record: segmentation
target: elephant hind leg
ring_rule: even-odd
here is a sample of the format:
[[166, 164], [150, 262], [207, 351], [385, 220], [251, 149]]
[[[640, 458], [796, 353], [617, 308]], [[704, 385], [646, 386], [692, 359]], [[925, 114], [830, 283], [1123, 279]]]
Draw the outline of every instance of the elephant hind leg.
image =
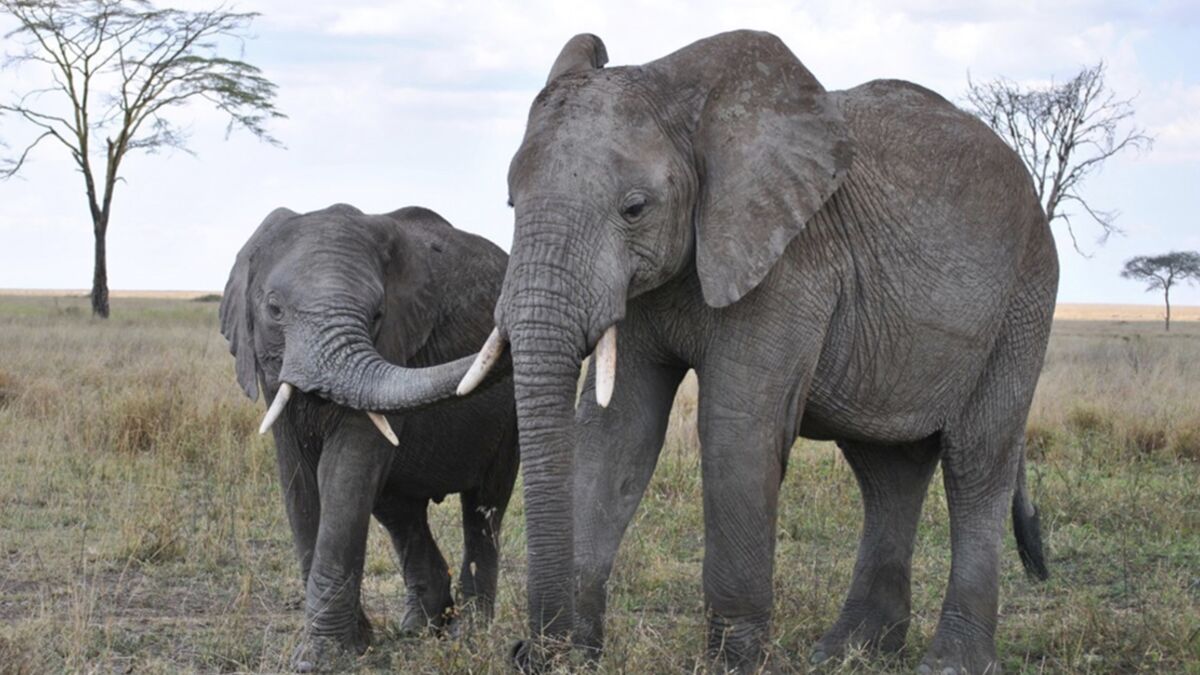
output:
[[916, 530], [930, 479], [937, 465], [940, 447], [935, 437], [911, 444], [891, 446], [843, 442], [839, 445], [859, 484], [864, 506], [864, 521], [851, 585], [839, 616], [818, 642], [812, 655], [812, 662], [818, 663], [841, 654], [847, 647], [865, 647], [894, 653], [903, 647], [909, 623], [911, 604], [911, 561]]
[[401, 561], [406, 587], [405, 612], [400, 625], [400, 633], [408, 635], [417, 635], [428, 629], [440, 629], [452, 613], [454, 604], [451, 593], [451, 581], [448, 566], [429, 528], [427, 514], [428, 500], [397, 500], [375, 510], [375, 515], [388, 531]]
[[498, 473], [507, 472], [507, 479], [501, 478], [492, 485], [462, 494], [462, 520], [464, 543], [464, 552], [459, 583], [463, 612], [469, 623], [476, 621], [487, 624], [493, 617], [500, 562], [500, 541], [501, 527], [512, 488], [512, 483], [516, 470], [516, 462], [512, 461], [508, 467], [497, 467], [494, 471]]
[[[1019, 483], [1017, 473], [1023, 464], [1023, 432], [1046, 345], [1053, 305], [1042, 294], [1054, 291], [1029, 287], [1016, 297], [979, 383], [959, 415], [942, 431], [942, 467], [950, 520], [951, 540], [951, 573], [935, 637], [922, 662], [920, 672], [994, 673], [997, 666], [994, 638], [998, 608], [999, 565], [1005, 521], [1011, 511]], [[1017, 519], [1018, 537], [1023, 520]]]

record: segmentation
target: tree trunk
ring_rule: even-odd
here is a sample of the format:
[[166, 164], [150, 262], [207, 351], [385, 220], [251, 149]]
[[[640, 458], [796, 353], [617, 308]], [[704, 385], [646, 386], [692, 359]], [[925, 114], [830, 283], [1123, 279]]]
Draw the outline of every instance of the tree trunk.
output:
[[1164, 296], [1166, 309], [1165, 322], [1165, 329], [1168, 333], [1170, 329], [1170, 322], [1171, 310], [1169, 296], [1169, 287], [1164, 290]]
[[110, 313], [109, 302], [109, 295], [107, 279], [106, 250], [105, 238], [107, 226], [107, 222], [98, 222], [94, 224], [95, 248], [94, 273], [91, 294], [92, 316], [103, 319], [107, 319]]

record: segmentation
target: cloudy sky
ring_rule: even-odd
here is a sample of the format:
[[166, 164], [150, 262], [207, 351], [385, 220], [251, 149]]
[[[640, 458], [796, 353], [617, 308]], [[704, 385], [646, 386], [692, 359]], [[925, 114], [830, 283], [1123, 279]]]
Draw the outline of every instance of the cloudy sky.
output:
[[[1200, 248], [1200, 59], [1200, 3], [1187, 0], [1158, 2], [987, 0], [971, 3], [937, 0], [730, 3], [725, 0], [662, 0], [651, 2], [452, 2], [347, 0], [335, 3], [242, 0], [236, 8], [261, 12], [243, 55], [280, 86], [279, 106], [290, 117], [271, 126], [286, 150], [258, 143], [242, 132], [226, 139], [220, 116], [197, 106], [182, 113], [195, 153], [129, 157], [116, 197], [109, 239], [111, 286], [115, 289], [220, 289], [238, 248], [266, 214], [277, 205], [303, 211], [345, 201], [373, 213], [416, 203], [432, 208], [456, 225], [509, 247], [512, 225], [505, 189], [506, 168], [522, 132], [525, 115], [562, 43], [577, 32], [595, 32], [606, 41], [612, 65], [649, 61], [702, 37], [731, 28], [767, 29], [779, 35], [829, 89], [840, 89], [879, 77], [911, 79], [958, 101], [968, 78], [1004, 76], [1023, 82], [1067, 79], [1083, 65], [1106, 59], [1110, 84], [1121, 96], [1136, 96], [1137, 120], [1157, 139], [1152, 152], [1116, 158], [1083, 188], [1096, 207], [1119, 210], [1125, 235], [1097, 248], [1090, 225], [1080, 229], [1090, 260], [1073, 253], [1064, 231], [1058, 231], [1063, 269], [1061, 302], [1153, 302], [1157, 299], [1117, 275], [1124, 259], [1136, 254]], [[0, 183], [0, 288], [85, 288], [90, 284], [92, 242], [81, 182], [64, 153], [48, 144], [37, 151], [19, 179]], [[36, 84], [34, 70], [0, 70], [0, 95]], [[0, 139], [18, 147], [33, 131], [0, 121]], [[1200, 305], [1200, 286], [1179, 291], [1178, 302]], [[212, 3], [188, 0], [173, 6], [196, 9]]]

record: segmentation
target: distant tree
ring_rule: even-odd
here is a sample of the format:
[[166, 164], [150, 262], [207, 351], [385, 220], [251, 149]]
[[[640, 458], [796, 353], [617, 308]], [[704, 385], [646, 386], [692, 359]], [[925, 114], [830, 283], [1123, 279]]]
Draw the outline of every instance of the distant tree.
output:
[[110, 221], [113, 192], [126, 156], [135, 150], [153, 154], [164, 149], [186, 150], [187, 133], [167, 116], [195, 99], [213, 106], [228, 117], [227, 136], [236, 126], [271, 144], [279, 144], [265, 129], [266, 121], [284, 116], [274, 108], [276, 88], [255, 66], [220, 54], [243, 41], [244, 32], [257, 14], [226, 11], [223, 5], [211, 11], [158, 10], [145, 0], [0, 0], [0, 10], [16, 19], [17, 27], [5, 36], [21, 48], [6, 55], [6, 65], [34, 66], [45, 84], [30, 87], [9, 101], [0, 100], [0, 116], [9, 116], [34, 127], [36, 136], [18, 153], [0, 158], [0, 179], [16, 176], [35, 147], [47, 139], [67, 149], [82, 175], [94, 234], [95, 262], [91, 298], [93, 315], [106, 319], [109, 313], [105, 239]]
[[1061, 219], [1066, 225], [1076, 251], [1086, 256], [1079, 246], [1068, 204], [1073, 203], [1100, 226], [1101, 233], [1097, 240], [1101, 245], [1114, 233], [1121, 232], [1116, 223], [1119, 212], [1094, 208], [1079, 192], [1083, 182], [1109, 158], [1126, 150], [1149, 150], [1154, 140], [1133, 123], [1134, 109], [1131, 99], [1120, 99], [1106, 86], [1104, 62], [1084, 69], [1066, 83], [1026, 87], [1004, 78], [978, 83], [968, 79], [967, 106], [1015, 150], [1032, 175], [1036, 191], [1050, 222]]
[[1171, 309], [1170, 304], [1170, 291], [1173, 286], [1184, 281], [1200, 282], [1200, 252], [1192, 251], [1178, 251], [1156, 256], [1138, 256], [1127, 261], [1121, 274], [1125, 278], [1147, 282], [1147, 291], [1162, 290], [1166, 307], [1165, 324], [1166, 331], [1170, 330]]

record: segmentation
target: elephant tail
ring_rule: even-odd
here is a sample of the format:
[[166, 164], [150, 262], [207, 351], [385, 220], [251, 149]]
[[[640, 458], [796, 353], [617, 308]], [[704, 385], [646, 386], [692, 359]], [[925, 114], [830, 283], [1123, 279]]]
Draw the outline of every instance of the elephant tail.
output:
[[1025, 453], [1022, 447], [1017, 475], [1016, 488], [1013, 496], [1012, 513], [1013, 527], [1019, 555], [1027, 575], [1042, 581], [1047, 580], [1049, 576], [1041, 532], [1039, 512], [1029, 498], [1026, 483]]

